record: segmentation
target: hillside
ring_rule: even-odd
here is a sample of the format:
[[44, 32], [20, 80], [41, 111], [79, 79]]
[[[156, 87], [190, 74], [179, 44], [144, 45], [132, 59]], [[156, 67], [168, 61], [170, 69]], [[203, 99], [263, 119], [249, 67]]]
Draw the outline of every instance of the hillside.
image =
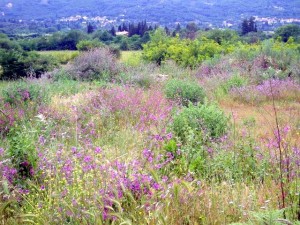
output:
[[91, 0], [87, 1], [79, 0], [33, 0], [29, 1], [21, 0], [5, 0], [0, 2], [0, 14], [2, 18], [9, 19], [55, 19], [79, 14], [89, 16], [107, 16], [114, 19], [137, 20], [141, 20], [146, 19], [147, 21], [156, 22], [163, 24], [178, 22], [198, 21], [206, 23], [219, 24], [226, 20], [239, 20], [244, 16], [250, 16], [254, 15], [262, 17], [293, 18], [299, 18], [300, 12], [300, 2], [296, 0], [292, 1], [266, 0], [262, 0], [249, 2], [240, 0], [190, 0], [186, 1], [176, 0], [152, 0], [154, 1], [138, 0], [127, 1]]

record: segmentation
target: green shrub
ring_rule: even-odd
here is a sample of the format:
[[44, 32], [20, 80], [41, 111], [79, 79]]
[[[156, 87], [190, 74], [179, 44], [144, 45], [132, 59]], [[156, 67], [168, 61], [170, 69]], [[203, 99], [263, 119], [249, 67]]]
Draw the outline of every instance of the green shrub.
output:
[[34, 174], [34, 169], [36, 166], [38, 157], [35, 145], [37, 140], [37, 133], [29, 129], [25, 126], [21, 126], [16, 124], [10, 131], [8, 135], [8, 141], [10, 146], [8, 150], [9, 157], [11, 158], [14, 165], [17, 170], [19, 175], [21, 179], [30, 177]]
[[190, 81], [186, 81], [174, 79], [168, 81], [165, 87], [165, 93], [168, 99], [178, 100], [182, 105], [187, 106], [188, 106], [189, 102], [193, 103], [194, 104], [198, 103], [202, 103], [204, 102], [205, 94], [203, 88], [198, 85], [197, 83]]
[[244, 77], [238, 74], [234, 74], [233, 76], [229, 78], [226, 82], [221, 85], [221, 87], [224, 93], [227, 94], [232, 88], [245, 86], [247, 84], [248, 80]]
[[6, 79], [6, 80], [32, 76], [36, 77], [40, 77], [44, 73], [53, 69], [57, 66], [57, 61], [52, 57], [47, 56], [38, 54], [34, 52], [27, 52], [11, 50], [6, 50], [0, 49], [0, 57], [1, 75], [0, 79]]
[[220, 137], [225, 134], [228, 126], [228, 119], [225, 114], [218, 106], [206, 104], [202, 105], [191, 105], [190, 103], [189, 107], [185, 107], [179, 114], [175, 116], [172, 125], [172, 130], [175, 136], [183, 143], [187, 143], [191, 135], [193, 135], [195, 139], [202, 141], [207, 137], [212, 138], [216, 138]]

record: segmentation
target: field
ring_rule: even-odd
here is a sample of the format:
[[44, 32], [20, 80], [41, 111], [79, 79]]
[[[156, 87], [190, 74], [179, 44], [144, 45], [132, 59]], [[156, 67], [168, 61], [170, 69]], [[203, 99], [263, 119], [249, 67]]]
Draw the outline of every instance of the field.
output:
[[299, 56], [296, 50], [286, 48], [277, 50], [263, 46], [256, 51], [237, 49], [229, 54], [205, 60], [196, 68], [181, 67], [172, 61], [166, 60], [159, 65], [142, 60], [142, 52], [122, 52], [121, 59], [116, 59], [105, 50], [97, 50], [83, 53], [76, 59], [78, 52], [46, 52], [41, 54], [50, 54], [62, 63], [73, 59], [69, 64], [39, 79], [30, 78], [18, 81], [0, 82], [0, 175], [0, 224], [183, 224], [268, 224], [300, 224], [300, 109]]
[[72, 60], [79, 55], [79, 51], [70, 51], [67, 50], [63, 51], [39, 51], [40, 54], [53, 57], [57, 60], [58, 60], [58, 62], [62, 64], [66, 64], [68, 62]]
[[[81, 53], [78, 51], [70, 51], [66, 50], [64, 51], [40, 51], [37, 53], [44, 55], [53, 57], [58, 60], [58, 62], [62, 64], [66, 64], [67, 62], [71, 61]], [[120, 61], [128, 65], [137, 66], [140, 62], [141, 64], [141, 51], [122, 51]]]

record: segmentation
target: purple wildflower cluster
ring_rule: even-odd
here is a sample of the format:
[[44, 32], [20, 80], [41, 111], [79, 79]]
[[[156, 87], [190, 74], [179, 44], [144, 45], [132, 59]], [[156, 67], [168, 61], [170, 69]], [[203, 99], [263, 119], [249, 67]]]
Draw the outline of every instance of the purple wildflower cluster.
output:
[[282, 80], [278, 79], [271, 79], [269, 80], [264, 80], [261, 84], [257, 85], [253, 85], [238, 87], [231, 89], [230, 94], [236, 99], [242, 101], [251, 102], [260, 102], [270, 100], [274, 98], [274, 100], [286, 99], [295, 100], [299, 99], [300, 93], [300, 86], [295, 80], [291, 79], [286, 79]]
[[[96, 208], [102, 213], [102, 219], [110, 221], [115, 219], [113, 215], [116, 210], [125, 210], [132, 200], [146, 211], [153, 210], [161, 199], [171, 194], [170, 190], [176, 184], [180, 184], [180, 179], [173, 180], [160, 173], [161, 169], [171, 163], [174, 158], [173, 154], [168, 152], [164, 155], [155, 155], [153, 151], [149, 149], [143, 150], [143, 157], [138, 159], [132, 159], [126, 162], [118, 160], [110, 160], [101, 148], [90, 145], [87, 149], [73, 147], [69, 150], [66, 146], [60, 145], [55, 155], [44, 149], [39, 151], [39, 162], [37, 174], [46, 181], [41, 184], [41, 191], [53, 190], [52, 196], [59, 196], [60, 200], [67, 202], [74, 207], [72, 216], [81, 218], [87, 216], [86, 211]], [[56, 206], [55, 210], [61, 214], [69, 214], [65, 209], [60, 206]], [[64, 185], [55, 188], [51, 182], [54, 178], [57, 182]], [[116, 209], [116, 202], [120, 205], [121, 209]], [[194, 179], [190, 176], [189, 179]]]
[[[8, 103], [4, 103], [3, 106], [0, 104], [0, 135], [2, 134], [6, 134], [9, 130], [15, 123], [17, 121], [23, 118], [24, 117], [24, 113], [23, 109], [17, 107], [13, 107], [12, 105]], [[0, 102], [4, 100], [0, 99]]]

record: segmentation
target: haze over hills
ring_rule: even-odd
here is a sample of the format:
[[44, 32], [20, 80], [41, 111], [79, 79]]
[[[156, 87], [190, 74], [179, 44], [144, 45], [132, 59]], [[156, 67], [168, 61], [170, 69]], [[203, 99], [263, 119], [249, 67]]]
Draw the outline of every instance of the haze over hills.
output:
[[95, 16], [105, 16], [117, 21], [127, 20], [134, 21], [146, 20], [152, 22], [157, 22], [161, 24], [166, 24], [178, 22], [183, 22], [194, 21], [206, 23], [210, 23], [216, 25], [220, 24], [224, 21], [237, 21], [244, 17], [254, 16], [265, 17], [290, 18], [296, 18], [300, 19], [300, 0], [285, 1], [279, 0], [261, 0], [255, 1], [233, 0], [151, 0], [120, 0], [116, 1], [106, 0], [17, 0], [0, 0], [0, 18], [24, 20], [39, 19], [57, 19], [76, 15]]

